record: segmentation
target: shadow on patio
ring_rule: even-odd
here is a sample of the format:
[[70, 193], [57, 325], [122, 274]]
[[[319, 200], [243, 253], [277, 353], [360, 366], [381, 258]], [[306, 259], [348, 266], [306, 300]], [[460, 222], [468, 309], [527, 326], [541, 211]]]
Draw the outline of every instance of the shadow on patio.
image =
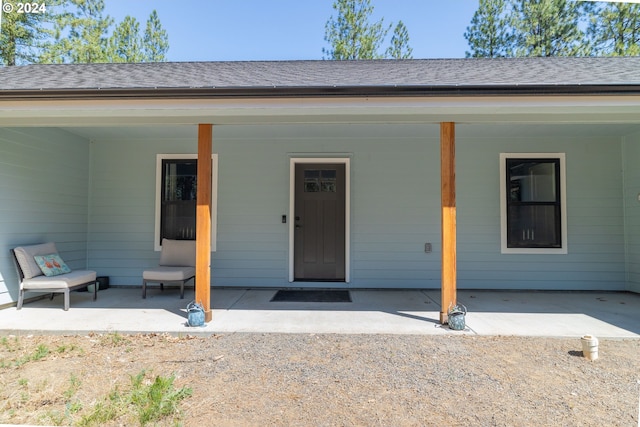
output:
[[111, 288], [98, 292], [98, 300], [93, 302], [89, 293], [72, 293], [70, 311], [64, 312], [59, 295], [52, 302], [48, 298], [28, 303], [19, 311], [14, 308], [0, 310], [0, 332], [5, 333], [61, 333], [68, 334], [94, 332], [201, 334], [213, 334], [241, 332], [274, 333], [435, 334], [501, 335], [575, 337], [590, 334], [603, 338], [640, 338], [640, 295], [622, 292], [562, 292], [458, 291], [458, 300], [469, 308], [466, 331], [453, 331], [439, 324], [440, 290], [351, 290], [351, 303], [322, 303], [270, 302], [276, 289], [211, 289], [213, 320], [203, 328], [186, 327], [186, 306], [193, 298], [193, 289], [187, 289], [183, 300], [179, 299], [179, 291], [175, 289], [149, 289], [146, 300], [142, 300], [140, 288]]

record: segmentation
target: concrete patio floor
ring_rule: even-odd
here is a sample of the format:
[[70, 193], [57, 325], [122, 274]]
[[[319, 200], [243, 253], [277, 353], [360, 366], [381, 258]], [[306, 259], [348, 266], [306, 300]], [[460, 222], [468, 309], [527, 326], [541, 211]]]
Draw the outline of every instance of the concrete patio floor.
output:
[[154, 332], [161, 333], [203, 335], [242, 332], [273, 333], [401, 334], [451, 334], [565, 337], [579, 337], [589, 333], [600, 338], [640, 338], [640, 294], [620, 292], [578, 292], [458, 291], [458, 301], [468, 308], [465, 331], [455, 331], [439, 324], [440, 290], [351, 290], [352, 303], [315, 303], [271, 302], [275, 289], [211, 289], [213, 320], [203, 327], [187, 327], [186, 305], [194, 298], [193, 289], [187, 289], [183, 300], [179, 299], [179, 291], [175, 289], [148, 289], [147, 298], [142, 300], [140, 288], [111, 288], [98, 292], [98, 300], [93, 302], [89, 293], [75, 292], [71, 294], [71, 309], [65, 313], [61, 295], [57, 295], [51, 302], [48, 298], [26, 303], [21, 311], [13, 307], [0, 310], [0, 334], [46, 333], [77, 334], [92, 332], [147, 333]]

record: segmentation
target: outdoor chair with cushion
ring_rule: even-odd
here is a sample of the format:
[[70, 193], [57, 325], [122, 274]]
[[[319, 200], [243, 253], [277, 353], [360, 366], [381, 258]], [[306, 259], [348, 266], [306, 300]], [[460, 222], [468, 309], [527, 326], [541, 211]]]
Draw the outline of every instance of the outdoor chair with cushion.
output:
[[85, 288], [89, 285], [93, 285], [94, 290], [93, 301], [97, 298], [96, 272], [87, 270], [71, 270], [64, 262], [60, 256], [54, 243], [49, 241], [48, 243], [17, 247], [11, 250], [20, 282], [17, 309], [21, 309], [24, 301], [24, 296], [26, 291], [50, 293], [53, 300], [54, 293], [64, 293], [64, 311], [69, 310], [70, 302], [70, 291]]
[[145, 270], [143, 273], [142, 298], [146, 298], [146, 291], [147, 283], [151, 282], [160, 284], [160, 289], [164, 290], [164, 284], [180, 284], [180, 298], [184, 299], [184, 287], [185, 283], [192, 279], [195, 280], [196, 242], [193, 240], [179, 240], [163, 239], [159, 266], [154, 268]]

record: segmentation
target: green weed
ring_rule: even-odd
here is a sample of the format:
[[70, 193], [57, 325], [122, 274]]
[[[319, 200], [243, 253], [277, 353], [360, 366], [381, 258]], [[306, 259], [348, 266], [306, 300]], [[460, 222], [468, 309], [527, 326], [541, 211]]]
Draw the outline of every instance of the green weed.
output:
[[50, 410], [39, 416], [39, 421], [47, 425], [51, 425], [58, 426], [63, 425], [64, 420], [64, 416], [58, 411]]
[[79, 347], [74, 344], [68, 345], [64, 344], [57, 347], [56, 352], [61, 354], [64, 353], [69, 353], [75, 351], [79, 352], [80, 354], [84, 353], [83, 349]]
[[7, 351], [11, 352], [15, 351], [18, 348], [20, 343], [18, 338], [19, 337], [15, 336], [10, 338], [8, 337], [2, 337], [2, 339], [0, 339], [0, 346], [4, 347]]
[[[2, 337], [0, 340], [0, 349], [10, 353], [16, 352], [20, 347], [20, 342], [18, 337]], [[15, 366], [12, 361], [4, 358], [0, 359], [0, 368], [7, 368]]]
[[83, 406], [80, 402], [68, 402], [66, 405], [66, 410], [67, 416], [74, 414], [82, 410]]
[[76, 400], [71, 400], [80, 387], [81, 383], [75, 375], [71, 375], [69, 382], [70, 382], [69, 388], [62, 393], [65, 400], [65, 409], [63, 413], [58, 410], [49, 410], [40, 416], [40, 421], [45, 424], [58, 426], [61, 425], [73, 425], [73, 416], [82, 410], [83, 406], [81, 402]]
[[64, 391], [63, 395], [67, 401], [68, 400], [74, 396], [80, 387], [81, 383], [79, 379], [74, 375], [72, 375], [70, 379], [70, 385], [68, 389]]
[[37, 348], [33, 355], [31, 356], [31, 360], [34, 361], [40, 360], [48, 355], [50, 351], [49, 351], [48, 347], [42, 344], [40, 344]]
[[11, 362], [2, 361], [2, 367], [9, 367], [13, 366], [15, 367], [19, 367], [29, 362], [33, 361], [37, 361], [42, 359], [48, 355], [50, 351], [46, 345], [40, 344], [33, 353], [25, 355], [16, 359]]
[[110, 396], [108, 400], [98, 403], [94, 406], [93, 410], [89, 415], [83, 416], [78, 425], [83, 426], [97, 426], [109, 423], [110, 422], [117, 418], [120, 410], [112, 401]]
[[156, 421], [177, 412], [179, 402], [192, 394], [191, 389], [183, 388], [176, 390], [173, 385], [175, 377], [163, 377], [157, 376], [152, 384], [147, 386], [143, 385], [144, 373], [141, 373], [132, 380], [134, 387], [131, 399], [137, 409], [139, 422], [143, 425], [153, 421]]
[[129, 341], [127, 338], [120, 334], [116, 331], [116, 332], [108, 334], [102, 337], [101, 342], [104, 345], [109, 345], [116, 346], [123, 345], [129, 343]]
[[152, 422], [156, 422], [168, 416], [177, 416], [179, 403], [184, 399], [192, 394], [192, 389], [183, 387], [179, 389], [174, 388], [174, 376], [166, 377], [157, 376], [150, 384], [146, 377], [146, 373], [143, 371], [131, 379], [131, 386], [130, 390], [122, 391], [116, 386], [105, 400], [95, 405], [92, 412], [81, 419], [79, 424], [83, 426], [98, 425], [108, 423], [120, 417], [129, 418], [136, 417], [142, 426]]

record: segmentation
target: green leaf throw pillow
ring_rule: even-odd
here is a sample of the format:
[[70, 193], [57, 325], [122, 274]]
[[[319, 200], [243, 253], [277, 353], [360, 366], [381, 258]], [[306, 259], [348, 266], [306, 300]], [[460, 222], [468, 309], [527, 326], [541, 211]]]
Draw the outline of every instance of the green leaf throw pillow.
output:
[[42, 271], [45, 276], [54, 276], [63, 274], [71, 272], [71, 270], [57, 253], [52, 254], [34, 256], [34, 259]]

